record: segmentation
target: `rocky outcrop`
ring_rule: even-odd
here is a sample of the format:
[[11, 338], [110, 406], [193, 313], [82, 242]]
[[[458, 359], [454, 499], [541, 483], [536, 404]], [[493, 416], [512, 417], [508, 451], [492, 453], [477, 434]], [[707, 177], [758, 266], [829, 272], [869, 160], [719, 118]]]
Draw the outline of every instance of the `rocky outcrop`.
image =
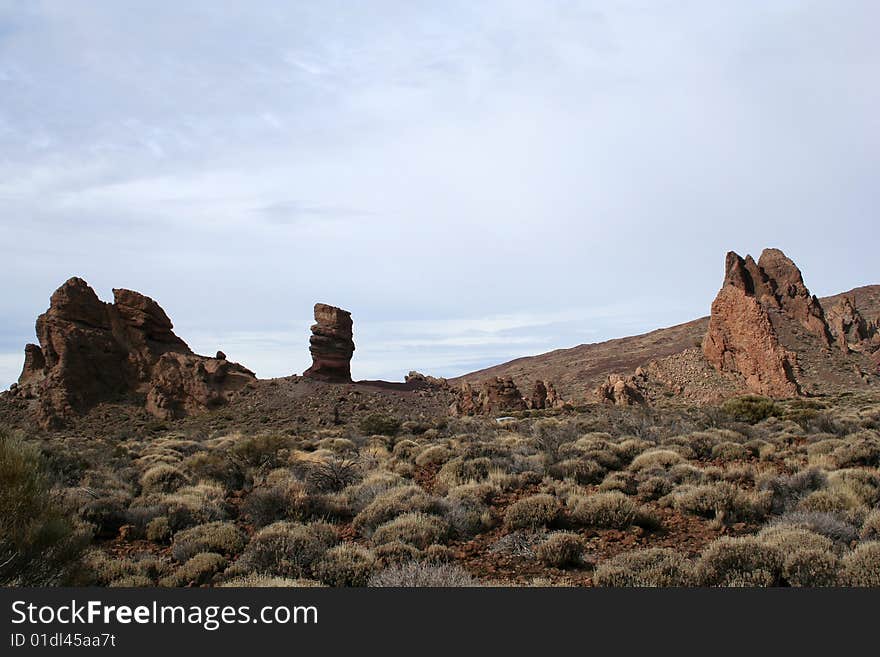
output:
[[727, 254], [724, 284], [713, 303], [708, 330], [703, 343], [703, 354], [716, 371], [740, 374], [748, 391], [773, 397], [788, 397], [800, 394], [798, 351], [828, 350], [833, 341], [822, 306], [806, 287], [800, 271], [793, 262], [777, 249], [766, 249], [756, 263], [749, 255], [744, 259], [732, 252]]
[[536, 380], [531, 395], [527, 402], [529, 409], [550, 409], [561, 408], [565, 406], [564, 400], [559, 396], [553, 383], [548, 381]]
[[[129, 398], [146, 399], [147, 410], [160, 418], [174, 417], [221, 404], [236, 390], [255, 378], [252, 372], [234, 362], [220, 368], [212, 364], [219, 361], [194, 354], [174, 332], [170, 319], [154, 300], [131, 290], [115, 289], [113, 304], [102, 302], [88, 284], [80, 278], [71, 278], [52, 295], [49, 309], [36, 320], [36, 331], [40, 345], [26, 345], [25, 363], [16, 391], [17, 396], [37, 399], [38, 421], [45, 427], [57, 427], [101, 402]], [[182, 364], [176, 377], [168, 375], [172, 362]]]
[[845, 296], [827, 312], [827, 318], [830, 330], [837, 344], [844, 352], [848, 352], [853, 347], [860, 350], [878, 334], [877, 326], [866, 321], [849, 297]]
[[619, 374], [611, 374], [606, 381], [598, 386], [594, 392], [594, 396], [602, 402], [619, 406], [625, 406], [637, 404], [643, 404], [647, 402], [647, 397], [641, 387], [646, 377], [643, 368], [638, 368], [637, 373], [633, 376], [626, 376]]
[[351, 313], [339, 308], [318, 302], [314, 307], [315, 324], [311, 326], [310, 349], [313, 362], [312, 366], [304, 372], [303, 376], [329, 382], [351, 382], [350, 362], [355, 348], [353, 337]]
[[467, 383], [463, 384], [458, 392], [458, 398], [453, 404], [450, 410], [455, 415], [473, 415], [507, 413], [527, 409], [527, 404], [511, 377], [495, 377], [484, 381], [477, 386]]

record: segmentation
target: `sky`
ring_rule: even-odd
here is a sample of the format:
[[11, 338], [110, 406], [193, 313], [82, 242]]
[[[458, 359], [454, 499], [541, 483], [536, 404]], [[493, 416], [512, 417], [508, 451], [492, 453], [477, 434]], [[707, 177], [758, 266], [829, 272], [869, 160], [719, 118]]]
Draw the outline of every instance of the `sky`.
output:
[[208, 355], [220, 349], [265, 377], [300, 373], [311, 364], [307, 348], [312, 305], [320, 301], [352, 311], [355, 333], [354, 378], [399, 380], [411, 370], [449, 377], [517, 357], [641, 332], [705, 316], [722, 279], [726, 251], [757, 254], [766, 246], [780, 247], [799, 264], [812, 291], [822, 296], [880, 281], [878, 215], [880, 184], [880, 86], [876, 82], [880, 4], [872, 1], [523, 1], [276, 2], [81, 0], [0, 0], [0, 389], [16, 381], [35, 322], [54, 290], [70, 276], [83, 276], [106, 301], [114, 287], [132, 288], [159, 300], [190, 347]]

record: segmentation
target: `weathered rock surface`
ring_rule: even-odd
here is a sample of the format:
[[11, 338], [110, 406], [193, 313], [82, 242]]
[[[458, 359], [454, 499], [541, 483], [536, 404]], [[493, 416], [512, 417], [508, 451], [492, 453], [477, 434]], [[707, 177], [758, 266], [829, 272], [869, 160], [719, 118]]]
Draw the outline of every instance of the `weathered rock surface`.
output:
[[484, 381], [477, 386], [467, 383], [463, 384], [458, 393], [458, 398], [453, 404], [450, 410], [456, 415], [473, 415], [502, 413], [523, 410], [527, 409], [527, 404], [511, 377], [496, 377]]
[[317, 302], [314, 307], [315, 324], [311, 326], [310, 349], [313, 362], [312, 366], [304, 372], [303, 376], [329, 382], [351, 382], [350, 362], [355, 348], [353, 340], [353, 323], [349, 312], [336, 307]]
[[623, 406], [646, 403], [647, 399], [642, 387], [642, 383], [647, 378], [643, 368], [639, 368], [635, 376], [626, 376], [619, 374], [611, 374], [607, 380], [596, 388], [593, 395], [603, 402]]
[[[226, 363], [226, 367], [215, 367], [216, 360], [193, 354], [184, 341], [174, 334], [171, 321], [155, 301], [132, 290], [115, 289], [113, 304], [102, 302], [88, 284], [80, 278], [71, 278], [52, 295], [49, 309], [36, 320], [36, 331], [40, 345], [26, 345], [25, 363], [15, 394], [36, 399], [38, 420], [43, 427], [57, 427], [101, 402], [118, 400], [135, 396], [147, 400], [146, 409], [160, 418], [175, 417], [224, 403], [230, 394], [255, 378], [252, 372], [234, 363]], [[176, 368], [177, 375], [168, 374]]]
[[742, 375], [747, 390], [772, 397], [787, 397], [799, 395], [802, 391], [798, 376], [801, 370], [798, 358], [800, 352], [827, 352], [833, 341], [822, 306], [806, 287], [799, 268], [778, 249], [766, 249], [757, 263], [749, 256], [744, 259], [734, 252], [727, 253], [725, 281], [713, 304], [707, 333], [703, 342], [703, 351], [708, 362], [718, 371]]
[[534, 382], [532, 393], [528, 401], [528, 407], [531, 409], [548, 409], [561, 408], [565, 406], [565, 402], [559, 395], [553, 383], [548, 381], [538, 380]]
[[878, 327], [864, 318], [849, 297], [845, 296], [827, 312], [827, 318], [829, 327], [837, 345], [846, 353], [852, 348], [860, 350], [869, 347], [878, 333]]

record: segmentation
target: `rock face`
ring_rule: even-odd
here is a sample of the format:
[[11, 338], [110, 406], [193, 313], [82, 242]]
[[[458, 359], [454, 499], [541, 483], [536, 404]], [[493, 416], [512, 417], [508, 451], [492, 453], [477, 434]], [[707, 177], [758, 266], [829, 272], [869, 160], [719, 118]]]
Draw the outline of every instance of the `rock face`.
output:
[[800, 271], [793, 262], [777, 249], [766, 249], [756, 263], [749, 255], [744, 259], [732, 252], [727, 254], [725, 281], [713, 304], [708, 330], [703, 343], [703, 353], [710, 364], [718, 371], [742, 375], [747, 390], [772, 397], [787, 397], [800, 395], [798, 351], [828, 351], [833, 341], [822, 306], [806, 287]]
[[451, 410], [454, 415], [474, 415], [503, 413], [527, 409], [527, 404], [511, 377], [495, 377], [484, 381], [478, 386], [474, 386], [468, 383], [463, 384], [458, 393], [458, 399], [452, 406]]
[[861, 349], [867, 347], [866, 343], [872, 342], [878, 332], [877, 326], [867, 322], [855, 306], [850, 298], [844, 296], [827, 314], [828, 324], [837, 344], [844, 352], [848, 352], [850, 348]]
[[132, 290], [115, 289], [113, 304], [102, 302], [88, 284], [80, 278], [71, 278], [52, 295], [49, 309], [36, 320], [36, 331], [40, 345], [26, 345], [25, 362], [16, 394], [38, 400], [38, 422], [45, 427], [58, 427], [74, 416], [84, 413], [98, 403], [135, 396], [146, 399], [147, 410], [161, 418], [174, 417], [224, 403], [230, 394], [255, 378], [252, 372], [232, 362], [219, 367], [217, 360], [195, 355], [174, 332], [171, 321], [155, 301]]
[[355, 347], [353, 340], [352, 321], [350, 313], [339, 308], [318, 302], [314, 307], [315, 324], [311, 326], [310, 349], [313, 362], [312, 366], [302, 376], [330, 382], [351, 382], [350, 363]]

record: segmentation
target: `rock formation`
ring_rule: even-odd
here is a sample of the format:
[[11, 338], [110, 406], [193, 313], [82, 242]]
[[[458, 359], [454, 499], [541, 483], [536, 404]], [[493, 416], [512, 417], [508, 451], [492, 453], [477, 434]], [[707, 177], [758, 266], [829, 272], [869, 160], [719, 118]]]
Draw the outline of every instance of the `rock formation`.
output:
[[638, 368], [636, 375], [632, 376], [625, 376], [618, 374], [611, 374], [606, 381], [598, 386], [593, 395], [603, 402], [620, 406], [646, 403], [647, 399], [640, 385], [646, 377], [643, 368]]
[[255, 378], [252, 372], [237, 364], [196, 355], [174, 332], [170, 319], [154, 300], [131, 290], [115, 289], [113, 304], [102, 302], [88, 284], [80, 278], [71, 278], [52, 295], [49, 309], [36, 320], [36, 331], [40, 345], [26, 345], [24, 366], [15, 394], [36, 399], [38, 420], [43, 427], [57, 427], [101, 402], [136, 397], [146, 400], [147, 410], [160, 418], [174, 417], [225, 403], [230, 394]]
[[315, 324], [311, 326], [310, 349], [313, 362], [312, 366], [304, 372], [303, 376], [329, 382], [351, 382], [350, 363], [355, 347], [353, 338], [351, 314], [345, 310], [318, 302], [314, 307]]
[[527, 403], [530, 409], [545, 409], [562, 408], [565, 404], [557, 392], [553, 383], [548, 381], [536, 380], [534, 384], [532, 393]]
[[870, 342], [877, 334], [877, 327], [864, 319], [849, 297], [844, 296], [827, 314], [827, 318], [830, 330], [837, 344], [844, 352], [848, 352], [851, 347], [862, 349], [863, 343]]
[[452, 413], [456, 415], [470, 415], [493, 414], [525, 410], [527, 405], [516, 385], [510, 377], [495, 377], [484, 381], [477, 387], [467, 383], [463, 384], [458, 392], [458, 398], [451, 408]]
[[713, 303], [708, 330], [703, 343], [703, 354], [716, 371], [740, 374], [748, 391], [773, 397], [788, 397], [800, 394], [798, 351], [827, 351], [833, 342], [822, 306], [806, 287], [800, 271], [790, 259], [777, 249], [766, 249], [756, 263], [749, 255], [744, 259], [732, 252], [727, 254], [724, 284]]

